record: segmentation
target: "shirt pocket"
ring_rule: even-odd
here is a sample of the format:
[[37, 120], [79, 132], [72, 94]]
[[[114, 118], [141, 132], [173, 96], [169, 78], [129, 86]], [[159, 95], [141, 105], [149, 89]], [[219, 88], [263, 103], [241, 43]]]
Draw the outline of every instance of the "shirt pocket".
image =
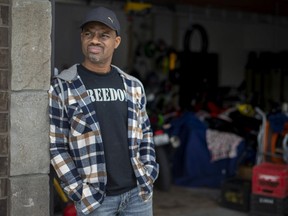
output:
[[91, 128], [89, 124], [87, 124], [86, 116], [81, 108], [78, 104], [73, 104], [68, 107], [68, 115], [70, 119], [69, 122], [70, 120], [71, 135], [74, 136], [78, 136], [80, 135], [91, 131]]

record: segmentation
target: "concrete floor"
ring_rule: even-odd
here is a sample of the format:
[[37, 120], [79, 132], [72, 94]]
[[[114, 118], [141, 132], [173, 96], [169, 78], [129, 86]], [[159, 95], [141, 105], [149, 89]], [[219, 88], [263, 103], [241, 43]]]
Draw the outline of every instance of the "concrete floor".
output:
[[221, 195], [221, 191], [218, 189], [194, 188], [181, 187], [177, 186], [173, 186], [168, 192], [166, 192], [155, 190], [154, 195], [154, 216], [245, 216], [249, 215], [248, 213], [229, 209], [227, 208], [221, 207], [220, 203]]

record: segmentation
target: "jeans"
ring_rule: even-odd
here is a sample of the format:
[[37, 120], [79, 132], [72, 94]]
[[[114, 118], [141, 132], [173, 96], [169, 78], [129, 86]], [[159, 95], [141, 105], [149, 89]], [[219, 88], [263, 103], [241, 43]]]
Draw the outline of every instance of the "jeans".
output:
[[[101, 206], [88, 215], [90, 216], [153, 216], [152, 201], [152, 197], [149, 201], [144, 202], [138, 194], [138, 189], [137, 187], [135, 188], [122, 194], [114, 196], [106, 196]], [[80, 206], [78, 207], [76, 203], [77, 215], [78, 216], [86, 216], [79, 210]]]

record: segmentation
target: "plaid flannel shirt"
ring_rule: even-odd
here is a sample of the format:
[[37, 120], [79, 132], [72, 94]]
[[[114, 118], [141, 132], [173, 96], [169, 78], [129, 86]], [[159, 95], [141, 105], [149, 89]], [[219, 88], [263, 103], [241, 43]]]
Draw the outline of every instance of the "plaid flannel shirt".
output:
[[[88, 214], [101, 205], [105, 196], [105, 187], [107, 180], [107, 176], [105, 164], [104, 151], [97, 115], [84, 86], [77, 72], [77, 65], [74, 65], [70, 68], [63, 71], [53, 79], [48, 93], [49, 97], [50, 139], [50, 145], [51, 163], [61, 181], [61, 186], [70, 199], [76, 202], [81, 202], [82, 210], [83, 214]], [[128, 141], [130, 158], [134, 171], [136, 177], [139, 190], [139, 196], [145, 201], [151, 199], [153, 191], [153, 184], [158, 175], [159, 167], [156, 161], [153, 137], [148, 116], [146, 112], [146, 98], [143, 86], [139, 80], [125, 73], [113, 65], [122, 76], [127, 95], [128, 113]]]

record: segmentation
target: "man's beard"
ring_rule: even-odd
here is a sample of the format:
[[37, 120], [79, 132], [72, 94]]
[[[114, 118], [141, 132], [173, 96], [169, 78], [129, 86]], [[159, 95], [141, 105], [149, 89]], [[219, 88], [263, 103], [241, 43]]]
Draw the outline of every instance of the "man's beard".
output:
[[91, 62], [95, 63], [99, 63], [100, 62], [100, 58], [98, 57], [96, 56], [98, 55], [93, 54], [89, 54], [88, 56]]

